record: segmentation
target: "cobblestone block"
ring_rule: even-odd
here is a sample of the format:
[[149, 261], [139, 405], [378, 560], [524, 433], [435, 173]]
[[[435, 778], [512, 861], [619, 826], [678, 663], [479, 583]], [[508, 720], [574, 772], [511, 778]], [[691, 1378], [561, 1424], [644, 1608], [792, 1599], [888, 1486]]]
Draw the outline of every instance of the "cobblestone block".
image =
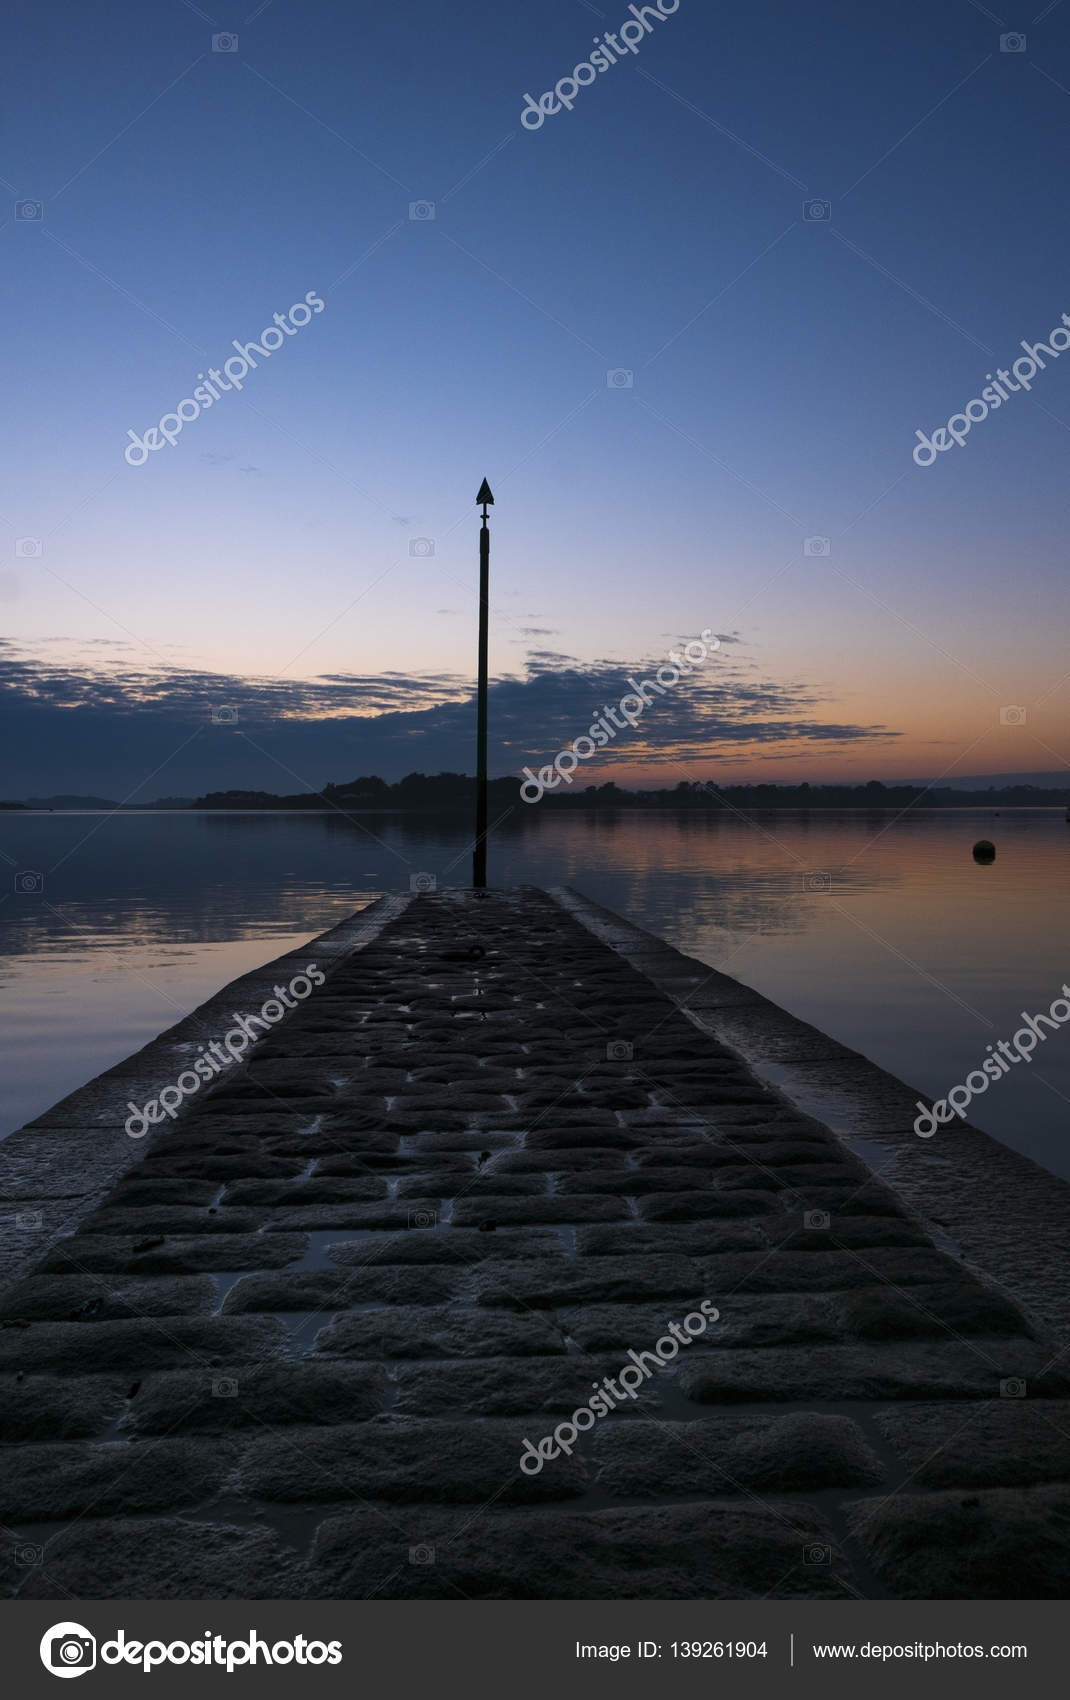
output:
[[294, 1551], [275, 1532], [196, 1519], [125, 1519], [91, 1516], [64, 1530], [47, 1543], [43, 1562], [30, 1571], [20, 1593], [20, 1600], [102, 1599], [246, 1600], [299, 1598], [304, 1588], [303, 1570]]
[[35, 1524], [91, 1515], [97, 1518], [175, 1509], [198, 1504], [218, 1490], [228, 1473], [232, 1453], [219, 1442], [197, 1442], [181, 1439], [164, 1439], [150, 1443], [24, 1445], [9, 1453], [0, 1483], [0, 1516], [11, 1523]]
[[961, 1280], [957, 1283], [917, 1286], [902, 1291], [878, 1286], [847, 1295], [842, 1303], [849, 1331], [868, 1340], [945, 1337], [951, 1335], [1028, 1336], [1030, 1329], [1017, 1307], [996, 1293], [990, 1292], [975, 1282]]
[[315, 1269], [248, 1276], [237, 1282], [227, 1295], [223, 1307], [224, 1314], [270, 1313], [307, 1314], [320, 1311], [330, 1312], [366, 1304], [440, 1304], [457, 1296], [461, 1279], [452, 1269], [419, 1265], [378, 1267], [358, 1264], [352, 1267]]
[[1030, 1340], [962, 1342], [949, 1337], [939, 1341], [879, 1346], [816, 1346], [807, 1350], [709, 1352], [681, 1363], [679, 1385], [686, 1396], [700, 1403], [801, 1400], [987, 1399], [998, 1397], [1002, 1380], [1037, 1379], [1038, 1390], [1055, 1397], [1070, 1390], [1066, 1374], [1053, 1370], [1043, 1373], [1047, 1360]]
[[[582, 1256], [630, 1257], [634, 1255], [681, 1254], [692, 1257], [710, 1255], [768, 1247], [768, 1218], [762, 1217], [756, 1222], [721, 1219], [691, 1224], [660, 1224], [656, 1226], [623, 1224], [603, 1227], [581, 1227], [576, 1230], [576, 1250]], [[638, 1270], [638, 1284], [642, 1286], [642, 1271]]]
[[[467, 1362], [402, 1367], [398, 1370], [396, 1412], [408, 1416], [485, 1418], [523, 1416], [530, 1420], [533, 1444], [553, 1425], [587, 1403], [595, 1386], [621, 1368], [620, 1361], [570, 1353], [555, 1359], [508, 1359], [482, 1358]], [[645, 1382], [628, 1408], [660, 1408], [663, 1390], [656, 1379]]]
[[[629, 1599], [852, 1598], [861, 1591], [827, 1524], [817, 1513], [795, 1501], [755, 1505], [737, 1499], [660, 1507], [578, 1513], [507, 1514], [466, 1525], [430, 1511], [412, 1510], [399, 1528], [366, 1511], [328, 1518], [320, 1529], [310, 1565], [310, 1590], [318, 1598], [355, 1599], [373, 1595], [389, 1577], [391, 1598], [421, 1598], [505, 1598], [602, 1600]], [[805, 1554], [828, 1549], [828, 1563], [806, 1565]]]
[[[509, 1307], [579, 1305], [586, 1303], [625, 1301], [634, 1298], [636, 1279], [635, 1265], [629, 1258], [591, 1257], [579, 1259], [538, 1260], [488, 1263], [478, 1272], [476, 1292], [479, 1304]], [[645, 1297], [697, 1297], [706, 1291], [699, 1266], [686, 1257], [665, 1255], [645, 1258], [641, 1269]]]
[[252, 1442], [239, 1468], [243, 1491], [258, 1498], [293, 1503], [354, 1499], [381, 1500], [396, 1503], [509, 1504], [567, 1499], [584, 1493], [588, 1471], [579, 1457], [552, 1459], [538, 1476], [525, 1476], [518, 1467], [526, 1432], [522, 1423], [396, 1420], [309, 1430], [293, 1429], [267, 1434]]
[[852, 1509], [851, 1528], [885, 1587], [896, 1597], [906, 1599], [1065, 1599], [1070, 1585], [1070, 1488], [1061, 1485], [961, 1493], [898, 1494], [857, 1503]]
[[875, 1280], [903, 1286], [922, 1285], [958, 1278], [962, 1270], [951, 1258], [935, 1251], [878, 1248], [866, 1251], [864, 1262], [847, 1250], [840, 1252], [779, 1252], [764, 1255], [718, 1256], [702, 1260], [704, 1288], [712, 1293], [729, 1291], [770, 1292], [849, 1290], [873, 1285]]
[[247, 1180], [230, 1183], [220, 1203], [225, 1206], [271, 1207], [276, 1208], [372, 1201], [386, 1198], [388, 1190], [386, 1180], [379, 1176], [344, 1178], [319, 1175], [294, 1181], [276, 1180]]
[[100, 1434], [125, 1410], [125, 1396], [129, 1386], [128, 1380], [119, 1377], [89, 1376], [23, 1375], [20, 1380], [11, 1374], [0, 1383], [0, 1443], [77, 1440]]
[[299, 1260], [307, 1252], [308, 1240], [304, 1234], [201, 1235], [192, 1237], [75, 1235], [60, 1241], [41, 1266], [44, 1272], [56, 1274], [88, 1274], [171, 1275], [279, 1268]]
[[779, 1215], [780, 1203], [765, 1190], [718, 1190], [650, 1194], [638, 1200], [638, 1210], [644, 1221], [678, 1223], [733, 1217], [752, 1218], [761, 1215]]
[[98, 1233], [112, 1236], [131, 1235], [140, 1237], [149, 1235], [242, 1234], [255, 1231], [260, 1225], [260, 1217], [252, 1210], [217, 1208], [193, 1208], [159, 1205], [151, 1206], [101, 1209], [84, 1220], [79, 1230], [84, 1235]]
[[520, 1315], [481, 1308], [464, 1309], [423, 1306], [417, 1309], [390, 1306], [379, 1309], [354, 1311], [339, 1317], [317, 1334], [314, 1347], [318, 1353], [373, 1359], [446, 1358], [491, 1358], [496, 1359], [565, 1353], [565, 1340], [560, 1328], [536, 1313]]
[[902, 1462], [913, 1489], [943, 1489], [957, 1487], [1015, 1487], [1070, 1481], [1070, 1403], [1056, 1399], [1030, 1400], [1028, 1383], [1024, 1384], [1022, 1397], [1002, 1397], [964, 1409], [958, 1404], [914, 1404], [880, 1412], [875, 1419], [878, 1428]]
[[208, 1276], [184, 1278], [124, 1278], [106, 1280], [98, 1275], [53, 1276], [41, 1275], [29, 1277], [6, 1293], [0, 1307], [0, 1316], [9, 1322], [15, 1319], [58, 1321], [108, 1321], [134, 1317], [192, 1316], [204, 1315], [214, 1307], [215, 1287]]
[[594, 1434], [592, 1452], [599, 1465], [599, 1487], [625, 1499], [661, 1495], [728, 1495], [734, 1492], [807, 1492], [880, 1484], [886, 1472], [856, 1423], [842, 1416], [794, 1412], [789, 1415], [675, 1422], [617, 1421], [603, 1424]]
[[626, 1200], [614, 1197], [594, 1196], [540, 1196], [525, 1198], [487, 1196], [476, 1198], [465, 1197], [457, 1198], [452, 1207], [451, 1222], [459, 1228], [476, 1227], [486, 1221], [491, 1220], [504, 1226], [568, 1224], [617, 1221], [627, 1221], [632, 1215]]
[[[798, 1295], [756, 1298], [732, 1295], [719, 1301], [717, 1319], [684, 1350], [683, 1357], [690, 1359], [697, 1351], [806, 1345], [812, 1342], [844, 1342], [844, 1328], [836, 1299], [820, 1295]], [[558, 1318], [570, 1337], [587, 1351], [651, 1347], [666, 1331], [670, 1321], [680, 1324], [688, 1310], [685, 1300], [674, 1309], [670, 1300], [657, 1305], [639, 1304], [596, 1305], [559, 1311]]]
[[327, 1425], [370, 1418], [385, 1408], [388, 1378], [382, 1365], [353, 1365], [304, 1359], [235, 1365], [229, 1375], [208, 1368], [183, 1369], [151, 1376], [129, 1404], [129, 1424], [137, 1434], [168, 1434], [176, 1429], [220, 1432], [285, 1424]]
[[29, 1374], [42, 1371], [79, 1374], [116, 1373], [140, 1374], [184, 1361], [193, 1353], [207, 1364], [231, 1364], [263, 1358], [278, 1350], [284, 1334], [281, 1323], [267, 1319], [206, 1319], [169, 1318], [73, 1323], [39, 1322], [25, 1329], [0, 1331], [0, 1372]]

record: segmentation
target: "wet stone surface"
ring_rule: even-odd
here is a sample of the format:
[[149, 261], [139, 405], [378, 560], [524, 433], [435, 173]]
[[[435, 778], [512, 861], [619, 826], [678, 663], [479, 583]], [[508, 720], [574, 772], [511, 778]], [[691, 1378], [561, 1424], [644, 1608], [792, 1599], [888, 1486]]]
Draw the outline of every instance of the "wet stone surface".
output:
[[[30, 1144], [11, 1171], [11, 1200], [54, 1194], [70, 1226], [0, 1298], [0, 1439], [7, 1446], [0, 1513], [14, 1538], [43, 1546], [40, 1563], [2, 1567], [8, 1593], [44, 1598], [637, 1598], [1062, 1597], [1070, 1570], [1070, 1381], [1029, 1317], [944, 1251], [825, 1126], [795, 1111], [629, 961], [544, 892], [421, 895], [334, 959], [328, 982], [258, 1044], [254, 1064], [209, 1093], [127, 1165], [103, 1107], [79, 1130], [45, 1117], [38, 1177]], [[82, 1203], [55, 1156], [62, 1140], [109, 1139], [116, 1181]]]

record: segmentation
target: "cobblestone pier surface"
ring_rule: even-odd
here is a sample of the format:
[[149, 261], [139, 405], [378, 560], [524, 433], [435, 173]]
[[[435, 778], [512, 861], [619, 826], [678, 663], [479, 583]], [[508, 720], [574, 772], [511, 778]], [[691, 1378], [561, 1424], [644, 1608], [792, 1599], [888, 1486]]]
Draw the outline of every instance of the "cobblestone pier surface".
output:
[[[246, 978], [0, 1147], [5, 1283], [0, 1303], [3, 1589], [23, 1599], [184, 1598], [1051, 1598], [1070, 1585], [1070, 1375], [1050, 1286], [1066, 1287], [1064, 1250], [1070, 1188], [977, 1134], [949, 1157], [910, 1138], [907, 1088], [878, 1075], [860, 1140], [801, 1109], [776, 1069], [855, 1077], [862, 1063], [753, 994], [571, 894], [525, 890], [384, 899], [313, 944]], [[246, 1012], [314, 961], [327, 982], [150, 1137], [132, 1141], [122, 1123]], [[947, 1222], [962, 1187], [961, 1163], [997, 1165], [993, 1266]], [[526, 1474], [520, 1455], [593, 1399], [608, 1377], [621, 1392], [564, 1453]], [[720, 1316], [672, 1354], [665, 1341], [706, 1300]], [[650, 1371], [632, 1399], [616, 1379], [632, 1351]], [[873, 1172], [894, 1161], [895, 1190]]]

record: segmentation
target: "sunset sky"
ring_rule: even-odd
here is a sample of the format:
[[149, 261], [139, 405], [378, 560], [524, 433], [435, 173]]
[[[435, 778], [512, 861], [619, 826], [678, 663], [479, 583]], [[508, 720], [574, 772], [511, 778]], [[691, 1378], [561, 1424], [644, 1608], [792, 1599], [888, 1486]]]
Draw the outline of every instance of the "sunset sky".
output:
[[[865, 780], [1062, 770], [1070, 758], [1065, 492], [1070, 426], [1070, 351], [924, 469], [911, 451], [1070, 313], [1070, 237], [1055, 183], [1070, 135], [1070, 5], [1007, 20], [971, 0], [904, 0], [894, 8], [768, 0], [729, 10], [688, 0], [535, 132], [520, 124], [525, 94], [536, 101], [633, 15], [624, 3], [397, 0], [386, 6], [282, 0], [219, 15], [188, 0], [17, 0], [10, 22], [0, 209], [6, 400], [0, 496], [0, 666], [7, 730], [0, 796], [71, 791], [151, 797], [241, 784], [291, 792], [360, 773], [472, 768], [478, 515], [472, 500], [484, 475], [494, 488], [491, 740], [495, 774], [547, 761], [675, 643], [710, 629], [724, 641], [700, 679], [657, 705], [589, 778], [647, 785], [687, 778]], [[122, 451], [306, 295], [325, 306], [139, 467]]]

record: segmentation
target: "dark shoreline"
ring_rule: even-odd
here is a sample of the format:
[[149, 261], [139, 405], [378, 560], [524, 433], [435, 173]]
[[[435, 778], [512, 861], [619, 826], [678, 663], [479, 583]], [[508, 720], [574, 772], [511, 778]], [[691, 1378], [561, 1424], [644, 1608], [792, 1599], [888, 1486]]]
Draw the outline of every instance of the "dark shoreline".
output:
[[[793, 804], [749, 806], [745, 809], [727, 808], [694, 809], [669, 805], [653, 808], [626, 804], [596, 805], [583, 811], [603, 815], [632, 815], [685, 816], [690, 819], [769, 815], [850, 814], [862, 815], [976, 813], [990, 811], [999, 814], [1047, 813], [1060, 815], [1068, 805], [1061, 803], [1020, 804], [973, 802], [961, 804], [936, 804], [904, 810], [896, 805]], [[440, 816], [468, 817], [468, 810], [460, 806], [449, 808], [438, 805], [376, 808], [341, 806], [294, 807], [160, 808], [151, 805], [77, 809], [31, 809], [22, 805], [0, 805], [7, 812], [25, 816], [60, 815], [164, 814], [181, 816], [264, 815]]]

